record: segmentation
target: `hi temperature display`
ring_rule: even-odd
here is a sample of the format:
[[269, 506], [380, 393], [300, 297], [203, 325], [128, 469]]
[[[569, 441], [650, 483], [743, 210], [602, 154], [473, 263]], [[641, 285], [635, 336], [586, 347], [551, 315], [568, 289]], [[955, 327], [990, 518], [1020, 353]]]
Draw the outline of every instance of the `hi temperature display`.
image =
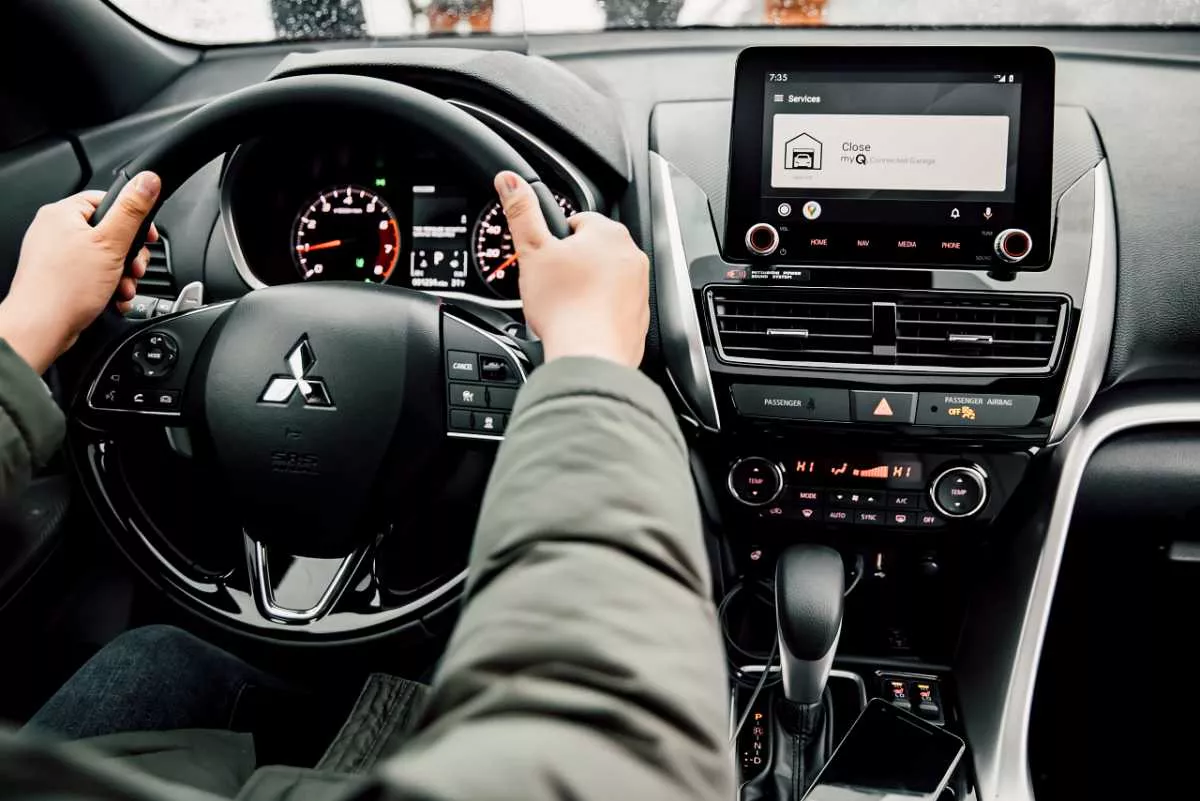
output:
[[842, 458], [838, 457], [815, 459], [804, 457], [792, 459], [787, 464], [792, 480], [833, 486], [863, 484], [861, 485], [918, 486], [923, 482], [922, 462], [914, 459], [885, 454], [877, 454], [873, 457]]

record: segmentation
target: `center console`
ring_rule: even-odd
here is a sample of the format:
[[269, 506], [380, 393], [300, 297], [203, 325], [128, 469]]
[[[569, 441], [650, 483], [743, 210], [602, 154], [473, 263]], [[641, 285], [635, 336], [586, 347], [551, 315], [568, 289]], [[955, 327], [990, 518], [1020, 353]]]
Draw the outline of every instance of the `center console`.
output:
[[[1009, 520], [1028, 504], [1039, 455], [1073, 428], [1097, 389], [1111, 325], [1110, 188], [1100, 146], [1086, 110], [1053, 105], [1053, 56], [1041, 48], [811, 48], [747, 49], [737, 60], [733, 100], [660, 103], [653, 117], [651, 167], [657, 307], [667, 374], [694, 449], [708, 521], [720, 544], [719, 587], [771, 586], [780, 553], [800, 542], [836, 548], [847, 567], [847, 592], [834, 670], [861, 678], [867, 696], [881, 697], [968, 736], [961, 788], [988, 778], [985, 769], [995, 732], [985, 711], [973, 725], [970, 698], [957, 707], [956, 672], [968, 634], [968, 611], [992, 549], [1004, 546]], [[749, 736], [742, 758], [747, 782], [754, 770]]]

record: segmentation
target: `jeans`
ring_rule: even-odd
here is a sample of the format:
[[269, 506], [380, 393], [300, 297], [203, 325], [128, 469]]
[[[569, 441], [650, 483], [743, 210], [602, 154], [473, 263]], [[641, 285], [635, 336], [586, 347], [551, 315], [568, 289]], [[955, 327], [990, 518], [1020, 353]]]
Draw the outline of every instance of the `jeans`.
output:
[[354, 695], [326, 698], [291, 686], [184, 631], [169, 626], [157, 625], [128, 631], [109, 643], [81, 668], [29, 721], [26, 728], [68, 739], [81, 739], [125, 732], [166, 731], [180, 729], [216, 729], [253, 733], [258, 764], [314, 765], [344, 719]]

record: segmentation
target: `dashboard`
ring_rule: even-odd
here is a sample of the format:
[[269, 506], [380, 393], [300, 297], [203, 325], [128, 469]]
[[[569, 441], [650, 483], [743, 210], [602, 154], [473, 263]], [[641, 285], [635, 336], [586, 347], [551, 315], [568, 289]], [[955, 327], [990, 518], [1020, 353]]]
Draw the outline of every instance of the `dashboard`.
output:
[[[222, 214], [239, 273], [252, 288], [302, 282], [351, 281], [392, 285], [450, 297], [461, 296], [499, 308], [520, 309], [519, 262], [505, 216], [492, 188], [466, 178], [461, 168], [438, 142], [420, 141], [407, 131], [348, 132], [342, 126], [318, 126], [298, 134], [245, 142], [227, 161], [222, 179]], [[542, 173], [566, 216], [596, 208], [594, 195], [583, 179], [546, 146], [506, 122], [504, 128]]]

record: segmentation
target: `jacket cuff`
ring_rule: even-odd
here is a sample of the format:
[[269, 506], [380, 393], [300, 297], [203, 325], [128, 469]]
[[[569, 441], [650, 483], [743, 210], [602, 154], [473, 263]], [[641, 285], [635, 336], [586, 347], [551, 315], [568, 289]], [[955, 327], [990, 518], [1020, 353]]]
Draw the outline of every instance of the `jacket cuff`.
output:
[[679, 430], [674, 412], [660, 387], [640, 371], [602, 358], [581, 356], [560, 358], [538, 368], [520, 391], [513, 413], [513, 423], [518, 422], [524, 411], [549, 400], [582, 395], [610, 398], [634, 407], [653, 418], [670, 432]]
[[6, 341], [0, 339], [0, 414], [7, 414], [23, 440], [31, 465], [36, 469], [45, 465], [59, 447], [65, 435], [65, 418], [44, 382], [22, 358], [13, 351]]

